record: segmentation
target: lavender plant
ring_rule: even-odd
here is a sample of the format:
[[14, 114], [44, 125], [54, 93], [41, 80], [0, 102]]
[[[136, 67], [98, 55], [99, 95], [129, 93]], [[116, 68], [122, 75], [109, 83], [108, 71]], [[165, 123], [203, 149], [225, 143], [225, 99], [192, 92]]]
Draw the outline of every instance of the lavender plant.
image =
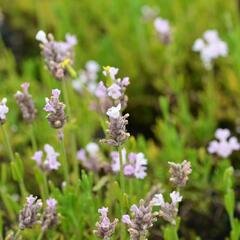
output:
[[[168, 240], [189, 239], [223, 239], [238, 240], [240, 235], [238, 194], [239, 180], [239, 119], [238, 115], [239, 81], [238, 45], [239, 34], [236, 2], [223, 2], [219, 0], [198, 2], [176, 1], [164, 4], [153, 1], [153, 6], [142, 5], [137, 1], [125, 4], [118, 0], [107, 7], [106, 2], [64, 1], [39, 4], [28, 1], [13, 1], [14, 8], [3, 2], [0, 11], [1, 53], [0, 64], [1, 92], [4, 97], [0, 104], [0, 121], [2, 133], [0, 139], [4, 144], [0, 145], [0, 239], [20, 240], [25, 239], [97, 239], [126, 240], [161, 239]], [[47, 71], [43, 71], [36, 56], [27, 58], [36, 52], [32, 50], [36, 23], [55, 32], [47, 35], [43, 30], [37, 31], [36, 38], [40, 43], [41, 54]], [[79, 39], [67, 33], [64, 41], [57, 41], [69, 30], [74, 30]], [[205, 72], [193, 52], [198, 52], [205, 68], [212, 71]], [[31, 94], [28, 82], [21, 84], [22, 91], [17, 90], [21, 80], [31, 82]], [[107, 66], [100, 71], [101, 65], [108, 63], [120, 68]], [[44, 95], [51, 90], [51, 96], [44, 101]], [[131, 86], [129, 77], [120, 75], [123, 71], [131, 77]], [[22, 120], [18, 116], [17, 105], [20, 109]], [[207, 30], [211, 27], [220, 31]], [[197, 38], [204, 31], [203, 38]]]

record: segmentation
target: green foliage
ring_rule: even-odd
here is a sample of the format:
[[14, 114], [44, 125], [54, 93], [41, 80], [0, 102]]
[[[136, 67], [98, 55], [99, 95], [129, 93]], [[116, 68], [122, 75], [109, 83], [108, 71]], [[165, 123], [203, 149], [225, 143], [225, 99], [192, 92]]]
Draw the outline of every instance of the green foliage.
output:
[[[45, 0], [0, 0], [0, 6], [4, 19], [0, 26], [1, 35], [0, 42], [0, 99], [8, 96], [8, 105], [10, 110], [5, 128], [12, 148], [15, 154], [11, 160], [5, 134], [0, 134], [0, 240], [18, 230], [18, 215], [29, 192], [40, 197], [45, 201], [50, 196], [58, 200], [58, 210], [61, 215], [59, 225], [46, 233], [46, 239], [97, 239], [92, 232], [99, 217], [98, 208], [105, 206], [109, 208], [110, 219], [121, 218], [121, 210], [128, 214], [132, 204], [137, 204], [141, 198], [146, 198], [153, 187], [159, 187], [162, 192], [170, 192], [175, 189], [169, 184], [168, 161], [181, 163], [185, 159], [190, 160], [193, 170], [187, 186], [180, 190], [185, 199], [180, 207], [181, 226], [167, 225], [161, 222], [161, 226], [150, 231], [151, 239], [163, 238], [167, 240], [184, 239], [220, 239], [223, 227], [224, 237], [228, 235], [231, 240], [238, 240], [240, 236], [240, 225], [238, 209], [239, 199], [239, 152], [234, 153], [230, 158], [221, 159], [208, 153], [206, 148], [217, 127], [229, 128], [235, 136], [239, 127], [240, 77], [239, 43], [240, 33], [238, 1], [208, 0], [195, 1], [181, 0], [130, 0], [99, 0], [95, 1]], [[119, 67], [121, 76], [129, 75], [131, 83], [127, 91], [129, 100], [126, 112], [130, 112], [129, 127], [131, 137], [125, 146], [128, 152], [143, 152], [148, 160], [148, 175], [145, 180], [131, 179], [125, 181], [126, 193], [122, 192], [118, 175], [88, 172], [77, 166], [78, 174], [76, 170], [76, 150], [85, 146], [92, 141], [97, 142], [102, 137], [106, 119], [88, 108], [94, 98], [88, 93], [78, 94], [72, 88], [70, 79], [65, 87], [59, 82], [54, 80], [45, 68], [35, 36], [39, 29], [53, 33], [57, 40], [63, 39], [66, 32], [76, 34], [77, 39], [75, 70], [83, 69], [86, 62], [92, 58], [102, 66], [109, 65]], [[64, 129], [65, 139], [64, 145], [69, 169], [69, 182], [64, 183], [61, 171], [45, 174], [31, 159], [35, 150], [32, 146], [33, 134], [39, 150], [47, 143], [53, 145], [57, 152], [63, 152], [56, 137], [56, 131], [49, 126], [43, 109], [45, 97], [49, 96], [53, 88], [64, 90], [68, 92], [71, 111]], [[217, 29], [221, 38], [228, 43], [229, 56], [217, 60], [212, 71], [205, 71], [198, 54], [192, 52], [192, 43], [208, 29]], [[38, 111], [37, 118], [32, 127], [23, 122], [13, 96], [25, 80], [31, 83], [30, 91]], [[169, 20], [172, 27], [172, 40], [170, 45], [163, 45], [157, 37], [152, 22], [145, 22], [142, 17], [141, 9], [144, 4], [159, 8], [159, 15]], [[204, 229], [198, 230], [199, 222], [206, 222], [214, 217], [212, 211], [220, 212], [223, 223]], [[38, 227], [22, 232], [23, 239], [37, 239], [42, 229]], [[104, 161], [110, 163], [109, 153], [115, 149], [100, 145]], [[120, 239], [120, 226], [112, 239]], [[68, 69], [74, 79], [75, 69]], [[230, 220], [230, 228], [225, 220], [227, 215]], [[103, 75], [99, 73], [98, 80], [102, 79]], [[181, 232], [181, 238], [176, 233]]]

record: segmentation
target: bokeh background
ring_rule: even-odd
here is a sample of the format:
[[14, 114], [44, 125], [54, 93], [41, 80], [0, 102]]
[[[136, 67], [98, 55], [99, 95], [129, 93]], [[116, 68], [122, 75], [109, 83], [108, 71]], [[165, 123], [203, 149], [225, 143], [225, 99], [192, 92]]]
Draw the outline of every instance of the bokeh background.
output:
[[[82, 69], [88, 60], [96, 60], [102, 67], [107, 65], [119, 67], [121, 76], [129, 76], [131, 83], [127, 93], [129, 97], [128, 107], [126, 111], [130, 113], [129, 132], [138, 138], [138, 144], [148, 155], [150, 162], [150, 171], [154, 183], [167, 181], [166, 172], [167, 161], [181, 161], [185, 158], [189, 159], [193, 165], [192, 183], [188, 190], [195, 192], [187, 197], [186, 206], [182, 208], [182, 214], [188, 216], [183, 222], [182, 234], [187, 239], [196, 239], [193, 237], [199, 235], [204, 239], [224, 239], [229, 230], [229, 223], [222, 203], [219, 199], [223, 188], [221, 182], [223, 170], [229, 163], [223, 160], [216, 171], [211, 167], [207, 170], [207, 161], [212, 161], [206, 152], [205, 147], [212, 138], [217, 127], [228, 127], [237, 137], [240, 131], [240, 32], [240, 12], [238, 1], [212, 0], [148, 0], [91, 0], [0, 0], [0, 97], [8, 97], [10, 108], [15, 109], [9, 113], [9, 126], [11, 130], [11, 141], [17, 151], [27, 155], [30, 142], [30, 135], [23, 124], [18, 124], [21, 118], [16, 106], [13, 96], [23, 81], [31, 82], [31, 91], [39, 111], [36, 129], [39, 144], [56, 141], [41, 110], [44, 104], [44, 97], [50, 95], [50, 89], [59, 85], [44, 68], [38, 44], [34, 37], [39, 29], [54, 33], [56, 40], [62, 40], [66, 33], [76, 34], [77, 40], [75, 69]], [[217, 60], [212, 71], [206, 71], [198, 55], [192, 51], [192, 46], [196, 38], [200, 37], [207, 29], [216, 29], [223, 40], [228, 44], [229, 52], [228, 57]], [[68, 126], [76, 129], [79, 135], [78, 142], [79, 146], [84, 145], [98, 134], [99, 123], [95, 120], [96, 114], [88, 112], [88, 107], [79, 94], [73, 94], [72, 103], [75, 107], [75, 114], [79, 117], [77, 123]], [[158, 15], [169, 20], [172, 31], [172, 42], [167, 45], [162, 44], [157, 36], [152, 22], [144, 22], [142, 15], [142, 8], [145, 4], [160, 10]], [[230, 163], [239, 171], [240, 165], [238, 153], [231, 157]], [[239, 173], [236, 177], [236, 195], [239, 199]], [[4, 150], [1, 145], [0, 156], [4, 162]], [[29, 167], [26, 176], [30, 179], [33, 175]], [[28, 185], [34, 189], [34, 184], [29, 181]]]

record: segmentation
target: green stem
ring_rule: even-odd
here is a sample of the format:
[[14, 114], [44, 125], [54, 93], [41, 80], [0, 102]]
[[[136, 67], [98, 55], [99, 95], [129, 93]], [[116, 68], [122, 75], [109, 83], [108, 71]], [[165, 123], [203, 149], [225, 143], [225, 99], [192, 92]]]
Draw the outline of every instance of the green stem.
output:
[[30, 125], [31, 139], [31, 141], [34, 152], [37, 150], [37, 146], [36, 137], [35, 136], [33, 123], [31, 124]]
[[64, 102], [66, 103], [67, 109], [67, 114], [70, 119], [71, 117], [71, 111], [69, 99], [67, 85], [67, 81], [68, 80], [64, 79], [62, 81], [62, 87], [64, 98]]
[[21, 233], [21, 230], [19, 228], [15, 235], [13, 240], [17, 240], [19, 237]]
[[45, 199], [43, 200], [46, 200], [49, 195], [48, 183], [47, 179], [47, 175], [44, 171], [43, 173], [43, 175], [44, 185], [43, 183], [44, 189], [44, 193]]
[[12, 149], [10, 143], [7, 131], [6, 131], [4, 126], [2, 124], [1, 127], [2, 131], [5, 144], [7, 148], [9, 157], [12, 162], [14, 162], [14, 154]]
[[106, 122], [105, 117], [104, 119], [101, 115], [99, 118], [99, 119], [101, 126], [105, 136], [107, 136], [107, 130], [106, 132], [107, 126]]
[[118, 148], [120, 163], [120, 186], [123, 194], [124, 192], [125, 194], [125, 185], [123, 167], [123, 163], [122, 148], [120, 147]]
[[[77, 180], [79, 177], [78, 161], [76, 157], [77, 146], [75, 134], [71, 132], [70, 134], [71, 152], [71, 157], [73, 161], [74, 173], [74, 174]], [[64, 100], [66, 104], [67, 108], [67, 114], [70, 120], [71, 118], [72, 120], [72, 112], [71, 110], [69, 98], [67, 84], [66, 79], [63, 79], [62, 82], [62, 87], [64, 96]]]
[[68, 72], [72, 78], [76, 78], [77, 77], [77, 73], [72, 66], [68, 64], [66, 67]]
[[[122, 192], [121, 193], [120, 205], [121, 217], [124, 213], [124, 201], [125, 185], [124, 177], [123, 166], [123, 162], [122, 149], [123, 148], [119, 147], [118, 148], [120, 163], [120, 187]], [[121, 240], [125, 240], [125, 227], [123, 223], [121, 223], [121, 234], [120, 238]]]
[[43, 238], [44, 234], [44, 232], [42, 230], [37, 239], [37, 240], [41, 240]]
[[177, 226], [174, 226], [174, 231], [175, 229], [174, 234], [174, 239], [176, 240], [180, 239], [178, 237], [178, 231]]
[[68, 184], [69, 180], [69, 170], [68, 165], [66, 152], [64, 144], [64, 139], [60, 140], [60, 145], [61, 149], [62, 157], [61, 156], [63, 170], [65, 182], [66, 181]]
[[74, 175], [76, 179], [74, 180], [78, 180], [79, 176], [79, 163], [76, 156], [77, 148], [76, 138], [74, 133], [72, 133], [70, 134], [71, 142], [71, 156], [72, 154], [73, 165]]
[[21, 192], [21, 194], [25, 200], [26, 196], [27, 198], [27, 191], [23, 180], [22, 179], [19, 183], [19, 187]]

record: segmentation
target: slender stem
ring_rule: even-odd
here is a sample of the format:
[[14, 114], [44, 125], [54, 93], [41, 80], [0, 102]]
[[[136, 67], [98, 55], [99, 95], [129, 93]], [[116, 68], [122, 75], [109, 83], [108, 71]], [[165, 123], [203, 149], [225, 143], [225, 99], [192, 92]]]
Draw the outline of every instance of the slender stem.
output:
[[71, 111], [69, 98], [68, 93], [67, 85], [67, 81], [68, 80], [64, 79], [62, 81], [62, 86], [64, 97], [64, 102], [66, 103], [67, 109], [67, 114], [69, 117], [70, 119], [71, 117]]
[[64, 139], [60, 140], [60, 145], [61, 149], [62, 157], [61, 156], [63, 170], [64, 176], [65, 181], [68, 182], [69, 182], [69, 171], [67, 157], [65, 148], [64, 143]]
[[34, 151], [38, 150], [37, 149], [37, 145], [36, 138], [35, 136], [33, 123], [31, 124], [30, 125], [31, 139], [32, 146]]
[[14, 159], [14, 154], [12, 148], [10, 144], [9, 137], [7, 131], [5, 129], [4, 125], [1, 125], [1, 127], [3, 135], [4, 141], [8, 151], [9, 157], [11, 161], [14, 161], [15, 157]]
[[[76, 177], [77, 180], [79, 177], [78, 161], [76, 157], [77, 146], [75, 134], [71, 132], [70, 134], [71, 150], [71, 157], [73, 160], [74, 174]], [[70, 119], [72, 118], [72, 113], [70, 105], [70, 101], [69, 100], [67, 84], [66, 79], [63, 79], [62, 82], [62, 87], [64, 95], [64, 100], [67, 106], [67, 114]]]
[[123, 194], [124, 192], [125, 194], [125, 185], [123, 167], [123, 163], [122, 148], [120, 147], [118, 148], [120, 163], [120, 186]]
[[128, 181], [129, 185], [129, 196], [133, 196], [133, 179], [129, 179]]
[[19, 186], [21, 193], [21, 194], [23, 197], [25, 199], [27, 195], [27, 192], [23, 179], [19, 182]]
[[67, 67], [68, 72], [72, 78], [76, 78], [77, 77], [77, 73], [72, 66], [68, 64], [66, 67]]
[[15, 235], [13, 240], [17, 240], [19, 237], [21, 233], [21, 230], [19, 228]]
[[76, 138], [74, 133], [70, 133], [71, 143], [71, 153], [73, 161], [73, 165], [74, 175], [76, 177], [76, 181], [79, 177], [79, 163], [76, 156], [77, 148]]
[[44, 234], [44, 232], [42, 230], [37, 239], [37, 240], [41, 240], [43, 238]]
[[43, 178], [44, 182], [43, 187], [44, 185], [43, 189], [44, 187], [44, 195], [45, 199], [44, 200], [46, 200], [46, 198], [47, 198], [49, 194], [48, 183], [47, 179], [47, 175], [44, 171], [43, 173]]
[[[118, 148], [120, 163], [120, 187], [122, 192], [121, 194], [120, 205], [121, 205], [120, 207], [121, 217], [124, 213], [124, 201], [125, 185], [124, 177], [123, 166], [123, 162], [122, 149], [123, 148], [119, 147]], [[121, 223], [121, 234], [120, 238], [121, 240], [125, 240], [125, 227], [123, 223]]]
[[105, 136], [107, 136], [107, 132], [106, 131], [107, 127], [106, 120], [100, 116], [99, 118], [100, 124], [104, 133]]
[[178, 235], [178, 230], [176, 224], [174, 227], [173, 225], [174, 231], [174, 240], [179, 240]]

